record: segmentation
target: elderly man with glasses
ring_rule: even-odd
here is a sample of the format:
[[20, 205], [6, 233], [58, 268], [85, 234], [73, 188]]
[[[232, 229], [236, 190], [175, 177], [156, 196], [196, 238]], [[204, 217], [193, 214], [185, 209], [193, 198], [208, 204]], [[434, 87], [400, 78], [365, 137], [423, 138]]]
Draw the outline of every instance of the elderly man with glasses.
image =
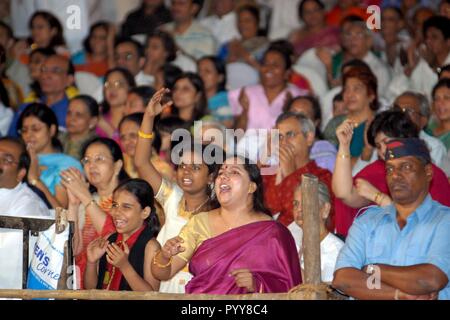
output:
[[[14, 138], [4, 137], [0, 139], [0, 216], [24, 217], [39, 218], [54, 218], [54, 216], [47, 206], [33, 190], [24, 182], [30, 162], [29, 158], [24, 145], [20, 140]], [[21, 266], [22, 260], [22, 231], [0, 228], [0, 289], [20, 289], [22, 284], [22, 270]]]
[[[78, 90], [72, 90], [71, 95], [73, 96], [67, 96], [66, 89], [74, 85], [74, 76], [75, 72], [73, 64], [66, 57], [56, 54], [48, 57], [44, 62], [38, 79], [40, 88], [42, 92], [33, 102], [42, 102], [51, 108], [57, 117], [58, 121], [58, 126], [64, 131], [66, 127], [66, 117], [68, 109], [69, 101], [72, 97], [78, 94]], [[18, 119], [23, 110], [27, 107], [29, 103], [27, 103], [20, 106], [13, 119], [8, 132], [8, 136], [17, 136], [17, 132], [16, 127]]]
[[[273, 214], [279, 213], [278, 220], [287, 227], [294, 220], [292, 199], [293, 199], [295, 187], [301, 182], [302, 175], [308, 173], [316, 176], [327, 185], [328, 189], [331, 190], [331, 172], [325, 169], [318, 167], [315, 161], [310, 159], [310, 151], [315, 139], [315, 127], [311, 120], [302, 114], [287, 112], [280, 115], [276, 121], [276, 125], [275, 129], [279, 129], [279, 165], [277, 174], [269, 175], [263, 175], [264, 191], [264, 196], [266, 204]], [[327, 226], [328, 230], [334, 231], [334, 211], [331, 210], [329, 222]]]

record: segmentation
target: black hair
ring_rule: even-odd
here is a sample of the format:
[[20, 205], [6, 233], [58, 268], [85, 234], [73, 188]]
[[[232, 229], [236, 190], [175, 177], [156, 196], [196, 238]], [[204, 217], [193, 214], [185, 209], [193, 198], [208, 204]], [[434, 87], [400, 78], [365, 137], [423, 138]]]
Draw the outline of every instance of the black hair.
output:
[[226, 90], [227, 74], [226, 70], [226, 66], [223, 60], [215, 56], [209, 55], [211, 56], [205, 56], [199, 59], [198, 62], [198, 66], [201, 61], [205, 60], [209, 60], [213, 65], [217, 73], [223, 77], [222, 81], [218, 84], [217, 91], [217, 92], [224, 91]]
[[[207, 112], [207, 99], [203, 81], [199, 75], [195, 73], [191, 72], [186, 72], [181, 75], [176, 79], [175, 83], [182, 79], [186, 79], [193, 85], [195, 89], [200, 95], [199, 101], [195, 104], [192, 117], [191, 122], [193, 121], [200, 120]], [[178, 115], [179, 113], [178, 107], [177, 109], [175, 105], [171, 108], [172, 115]]]
[[357, 23], [366, 22], [361, 17], [357, 15], [352, 14], [347, 16], [341, 20], [340, 25], [341, 31], [344, 24], [349, 23]]
[[202, 9], [203, 8], [204, 0], [192, 0], [192, 3], [198, 5], [199, 7], [198, 11], [197, 11], [195, 16], [199, 16], [198, 15]]
[[450, 38], [450, 19], [444, 16], [439, 16], [435, 15], [437, 16], [432, 16], [426, 20], [423, 24], [422, 31], [423, 29], [423, 35], [426, 35], [426, 32], [431, 28], [435, 28], [439, 30], [443, 35], [444, 39], [447, 40]]
[[15, 144], [20, 150], [20, 155], [18, 161], [18, 169], [25, 169], [28, 173], [28, 171], [30, 164], [30, 158], [25, 145], [22, 139], [9, 136], [5, 136], [7, 137], [0, 137], [0, 143], [3, 142], [9, 142]]
[[176, 81], [183, 73], [183, 72], [179, 67], [175, 65], [170, 63], [167, 63], [160, 67], [160, 71], [163, 73], [164, 79], [164, 87], [168, 88], [168, 89], [172, 90]]
[[442, 88], [446, 88], [450, 89], [450, 79], [446, 78], [442, 78], [444, 79], [440, 79], [437, 84], [433, 87], [432, 94], [433, 100], [434, 98], [435, 94], [438, 89]]
[[[104, 82], [105, 84], [108, 79], [108, 78], [112, 73], [117, 72], [121, 73], [122, 75], [125, 79], [128, 84], [129, 88], [130, 89], [135, 87], [136, 85], [135, 79], [134, 77], [129, 70], [126, 69], [121, 67], [114, 67], [116, 68], [109, 69], [106, 73], [104, 77]], [[109, 112], [110, 108], [109, 104], [104, 97], [104, 100], [101, 105], [101, 112], [102, 114], [106, 114]]]
[[130, 37], [119, 37], [121, 38], [117, 38], [114, 44], [114, 49], [115, 49], [120, 45], [125, 43], [129, 43], [133, 45], [135, 48], [138, 54], [139, 59], [140, 58], [144, 57], [144, 49], [142, 45], [137, 41], [133, 39]]
[[289, 70], [290, 69], [292, 65], [292, 61], [294, 54], [294, 50], [292, 45], [289, 41], [285, 40], [277, 40], [272, 42], [271, 42], [268, 48], [265, 52], [263, 56], [263, 60], [265, 59], [267, 54], [270, 52], [275, 52], [281, 55], [284, 61], [285, 65], [285, 70]]
[[151, 230], [152, 237], [156, 237], [160, 229], [160, 223], [156, 211], [154, 200], [154, 192], [148, 182], [142, 179], [137, 178], [135, 179], [128, 179], [123, 181], [117, 186], [113, 192], [113, 194], [119, 191], [126, 191], [132, 194], [140, 205], [142, 209], [149, 207], [150, 209], [150, 214], [145, 220]]
[[404, 15], [400, 8], [395, 6], [388, 6], [384, 8], [383, 7], [382, 13], [387, 10], [393, 10], [397, 15], [400, 20], [404, 20]]
[[333, 105], [336, 102], [342, 102], [343, 100], [343, 95], [342, 91], [338, 93], [333, 97], [332, 103], [333, 101]]
[[89, 95], [81, 94], [72, 98], [70, 101], [78, 100], [82, 102], [87, 108], [91, 117], [98, 117], [99, 115], [99, 106], [96, 100], [90, 96]]
[[[49, 57], [55, 55], [56, 55], [56, 51], [52, 48], [50, 47], [46, 47], [48, 48], [37, 48], [31, 51], [30, 55], [29, 53], [30, 60], [33, 55], [38, 53], [48, 58]], [[37, 97], [42, 98], [44, 94], [43, 93], [40, 86], [39, 81], [35, 80], [30, 84], [30, 87], [33, 92], [34, 91]]]
[[[233, 154], [234, 155], [227, 156], [226, 160], [227, 159], [233, 158], [241, 160], [243, 164], [244, 170], [248, 173], [250, 181], [254, 182], [256, 185], [256, 189], [253, 195], [253, 210], [256, 212], [261, 212], [271, 217], [272, 217], [270, 210], [266, 207], [264, 199], [264, 186], [262, 177], [258, 166], [250, 161], [249, 159], [241, 155]], [[214, 182], [217, 178], [220, 170], [223, 164], [218, 166], [214, 175]], [[217, 199], [214, 200], [217, 201]], [[217, 205], [220, 206], [220, 204]]]
[[308, 2], [313, 2], [317, 4], [322, 10], [325, 10], [325, 5], [321, 2], [323, 1], [317, 0], [303, 0], [299, 3], [298, 8], [298, 17], [301, 19], [303, 19], [304, 9], [305, 4]]
[[371, 146], [376, 147], [375, 143], [375, 139], [378, 133], [383, 133], [387, 136], [391, 138], [405, 138], [418, 137], [419, 133], [417, 127], [404, 112], [395, 110], [387, 110], [376, 115], [374, 119], [371, 123], [368, 129], [367, 134], [367, 141]]
[[32, 23], [35, 18], [39, 16], [46, 20], [52, 30], [54, 27], [57, 31], [55, 36], [53, 36], [48, 46], [48, 47], [52, 47], [61, 46], [65, 45], [65, 41], [63, 35], [63, 28], [58, 18], [51, 13], [46, 11], [36, 11], [30, 18], [28, 26], [31, 31], [32, 27]]
[[[96, 144], [100, 144], [105, 146], [110, 152], [114, 162], [120, 161], [124, 162], [123, 154], [119, 145], [117, 142], [109, 138], [99, 137], [95, 137], [95, 138], [88, 140], [82, 147], [81, 151], [81, 155], [84, 157], [88, 148], [92, 145]], [[121, 167], [118, 177], [119, 183], [120, 183], [130, 178], [129, 177], [124, 168], [124, 166]], [[90, 185], [90, 191], [95, 193], [96, 189], [95, 186]]]
[[170, 33], [160, 30], [155, 30], [149, 34], [148, 35], [146, 41], [146, 49], [148, 46], [149, 40], [152, 38], [156, 38], [160, 39], [167, 54], [166, 63], [171, 62], [175, 60], [177, 55], [177, 47], [174, 39]]
[[142, 100], [145, 107], [149, 102], [153, 95], [155, 94], [156, 90], [153, 88], [149, 86], [136, 86], [138, 87], [134, 87], [129, 90], [128, 94], [132, 94], [131, 93], [138, 95]]
[[184, 129], [189, 130], [190, 127], [188, 123], [182, 119], [177, 116], [169, 116], [159, 119], [155, 124], [157, 131], [162, 131], [171, 134], [177, 129], [181, 128]]
[[444, 72], [450, 72], [450, 64], [448, 64], [443, 66], [439, 68], [438, 69], [438, 74], [439, 78], [441, 77]]
[[0, 100], [2, 104], [6, 107], [10, 107], [10, 101], [8, 92], [3, 82], [3, 79], [0, 79]]
[[59, 132], [58, 125], [58, 121], [56, 116], [52, 109], [51, 109], [46, 105], [42, 103], [31, 103], [26, 107], [20, 115], [18, 119], [17, 126], [17, 133], [20, 137], [20, 132], [22, 128], [24, 120], [29, 117], [36, 117], [42, 122], [50, 129], [53, 124], [55, 127], [55, 134], [52, 136], [51, 141], [52, 147], [56, 149], [60, 152], [62, 152], [63, 148], [61, 143], [57, 137]]
[[243, 12], [245, 11], [250, 13], [255, 19], [257, 23], [258, 27], [260, 24], [260, 11], [258, 6], [254, 5], [249, 3], [250, 4], [245, 4], [238, 7], [237, 9], [237, 13], [238, 15]]
[[315, 134], [317, 138], [322, 139], [322, 134], [320, 130], [320, 124], [322, 120], [322, 113], [320, 103], [318, 99], [314, 96], [310, 95], [306, 95], [304, 96], [299, 96], [291, 99], [287, 101], [283, 109], [283, 112], [289, 112], [289, 110], [296, 101], [304, 100], [308, 101], [311, 105], [313, 113], [313, 117], [312, 121], [314, 122], [318, 120], [318, 124], [317, 125], [314, 123], [316, 130]]
[[344, 70], [347, 68], [352, 67], [358, 67], [365, 68], [369, 70], [371, 70], [369, 65], [367, 63], [360, 59], [352, 59], [348, 61], [343, 63], [341, 67], [341, 74], [344, 74]]
[[91, 25], [88, 36], [87, 36], [83, 42], [83, 47], [86, 52], [91, 53], [92, 53], [92, 49], [90, 43], [90, 41], [94, 31], [98, 28], [102, 28], [106, 30], [107, 33], [109, 29], [109, 25], [108, 22], [104, 21], [100, 21], [96, 23], [92, 25]]
[[15, 39], [14, 38], [14, 34], [12, 29], [8, 24], [3, 21], [0, 20], [0, 28], [4, 28], [6, 31], [8, 39], [9, 38]]

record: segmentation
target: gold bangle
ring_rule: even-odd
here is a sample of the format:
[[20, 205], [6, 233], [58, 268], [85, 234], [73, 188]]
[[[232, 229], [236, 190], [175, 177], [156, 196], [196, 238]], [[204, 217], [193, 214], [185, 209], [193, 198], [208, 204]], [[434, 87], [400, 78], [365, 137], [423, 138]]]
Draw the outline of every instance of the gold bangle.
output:
[[377, 205], [378, 203], [378, 201], [381, 196], [382, 198], [382, 192], [377, 192], [374, 198], [374, 201]]
[[85, 204], [85, 209], [86, 209], [92, 204], [96, 204], [96, 201], [93, 199], [92, 198], [86, 206]]
[[338, 153], [337, 155], [339, 158], [346, 159], [350, 159], [351, 157], [351, 155], [349, 154]]
[[159, 267], [160, 268], [165, 268], [171, 265], [173, 258], [174, 257], [170, 257], [169, 262], [165, 264], [162, 264], [158, 262], [156, 258], [157, 258], [158, 254], [162, 253], [160, 249], [155, 255], [153, 258], [153, 264]]
[[154, 137], [153, 133], [147, 134], [143, 132], [140, 129], [138, 132], [138, 136], [145, 139], [153, 139], [153, 135]]

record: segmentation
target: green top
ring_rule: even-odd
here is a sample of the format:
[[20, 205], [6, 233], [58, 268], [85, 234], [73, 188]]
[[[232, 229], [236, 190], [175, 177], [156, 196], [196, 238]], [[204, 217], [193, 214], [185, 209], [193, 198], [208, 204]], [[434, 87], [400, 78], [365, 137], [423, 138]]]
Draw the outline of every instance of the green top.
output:
[[447, 152], [450, 148], [450, 131], [447, 132], [439, 136], [438, 136], [434, 134], [434, 130], [437, 128], [438, 124], [436, 121], [431, 121], [428, 126], [425, 130], [425, 132], [433, 136], [434, 136], [443, 142], [447, 150]]
[[[350, 153], [352, 157], [356, 157], [360, 156], [363, 150], [364, 146], [364, 135], [366, 122], [364, 122], [355, 127], [350, 147]], [[325, 139], [329, 141], [333, 144], [338, 148], [339, 144], [338, 139], [336, 135], [336, 130], [339, 126], [347, 117], [345, 114], [332, 118], [326, 127], [323, 134]]]

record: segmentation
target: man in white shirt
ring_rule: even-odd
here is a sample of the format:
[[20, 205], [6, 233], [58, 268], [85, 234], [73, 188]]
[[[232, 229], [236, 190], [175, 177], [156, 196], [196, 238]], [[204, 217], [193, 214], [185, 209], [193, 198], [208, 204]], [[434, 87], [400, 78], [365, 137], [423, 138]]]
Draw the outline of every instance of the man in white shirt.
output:
[[[50, 211], [45, 204], [26, 184], [22, 182], [26, 176], [30, 161], [24, 145], [18, 140], [13, 138], [5, 137], [0, 139], [0, 216], [28, 217], [54, 219], [54, 215]], [[11, 288], [20, 289], [22, 280], [22, 231], [18, 230], [6, 229], [0, 228], [0, 289]]]
[[162, 29], [172, 34], [173, 35], [179, 49], [181, 50], [187, 55], [195, 60], [197, 60], [206, 55], [213, 55], [216, 51], [216, 42], [214, 37], [210, 30], [206, 28], [194, 19], [203, 6], [203, 0], [172, 0], [171, 5], [171, 10], [173, 22], [163, 25]]
[[207, 17], [201, 20], [200, 23], [211, 31], [215, 38], [217, 42], [219, 47], [228, 42], [234, 39], [240, 38], [239, 32], [237, 28], [237, 22], [236, 13], [234, 12], [235, 6], [235, 0], [223, 0], [219, 1], [214, 1], [213, 5], [214, 7], [214, 14]]

